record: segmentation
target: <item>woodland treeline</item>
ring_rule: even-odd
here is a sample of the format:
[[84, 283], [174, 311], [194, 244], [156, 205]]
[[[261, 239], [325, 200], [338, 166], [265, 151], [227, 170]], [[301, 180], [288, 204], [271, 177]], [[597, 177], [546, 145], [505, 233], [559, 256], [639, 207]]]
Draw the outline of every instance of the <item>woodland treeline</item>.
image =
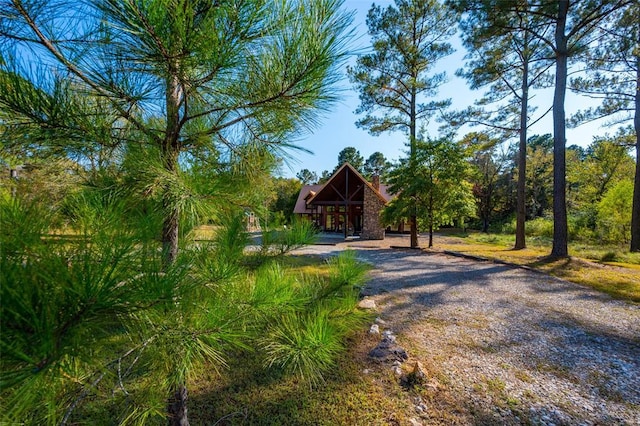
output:
[[[616, 135], [595, 138], [587, 147], [572, 145], [567, 148], [567, 198], [570, 241], [596, 244], [629, 245], [630, 239], [635, 161], [631, 154], [634, 143], [631, 134], [620, 133]], [[472, 132], [457, 142], [464, 156], [463, 179], [456, 179], [456, 183], [468, 190], [467, 206], [443, 212], [436, 226], [454, 226], [486, 232], [515, 234], [518, 175], [516, 144], [502, 143], [484, 133]], [[525, 192], [527, 235], [550, 240], [553, 236], [552, 208], [553, 204], [553, 139], [551, 134], [530, 136], [527, 142], [527, 157], [528, 163]], [[303, 168], [294, 179], [278, 179], [275, 184], [279, 191], [272, 205], [277, 220], [284, 220], [293, 209], [301, 184], [324, 183], [327, 170], [320, 175]], [[338, 157], [338, 164], [348, 160], [365, 177], [380, 175], [382, 182], [387, 182], [396, 165], [386, 160], [383, 154], [375, 153], [371, 156], [380, 160], [381, 167], [372, 169], [354, 147], [346, 147]], [[422, 232], [428, 231], [423, 222]]]
[[[454, 185], [451, 174], [457, 171], [467, 148], [457, 143], [453, 129], [464, 124], [482, 126], [491, 138], [503, 142], [509, 139], [517, 139], [517, 165], [515, 249], [525, 248], [525, 223], [527, 219], [527, 177], [529, 129], [547, 113], [552, 113], [553, 163], [552, 215], [553, 229], [551, 257], [568, 257], [570, 193], [566, 128], [589, 120], [606, 119], [613, 125], [624, 125], [622, 135], [627, 134], [636, 151], [636, 165], [640, 154], [640, 94], [638, 86], [640, 80], [639, 53], [640, 15], [637, 2], [624, 0], [584, 2], [576, 1], [480, 1], [398, 1], [385, 8], [373, 5], [367, 16], [367, 25], [371, 39], [371, 52], [361, 56], [347, 72], [361, 99], [356, 113], [363, 116], [355, 123], [375, 136], [398, 130], [407, 135], [407, 156], [399, 161], [400, 168], [390, 175], [391, 190], [399, 195], [386, 212], [386, 219], [407, 217], [412, 222], [411, 247], [418, 247], [417, 224], [426, 220], [429, 231], [446, 216], [441, 212], [455, 208], [464, 214], [469, 193]], [[446, 73], [435, 71], [436, 62], [452, 53], [451, 39], [459, 29], [466, 52], [464, 67], [452, 71], [467, 80], [471, 88], [483, 91], [472, 107], [457, 112], [450, 99], [437, 98], [438, 89], [446, 82]], [[630, 223], [630, 251], [640, 251], [640, 170], [636, 167]], [[565, 100], [567, 89], [601, 101], [597, 106], [568, 117], [565, 112]], [[554, 88], [553, 102], [536, 110], [530, 102], [542, 88]], [[425, 134], [426, 123], [437, 119], [444, 124], [442, 133], [436, 136]], [[440, 157], [445, 150], [451, 159], [449, 166]], [[484, 217], [490, 209], [480, 207]]]

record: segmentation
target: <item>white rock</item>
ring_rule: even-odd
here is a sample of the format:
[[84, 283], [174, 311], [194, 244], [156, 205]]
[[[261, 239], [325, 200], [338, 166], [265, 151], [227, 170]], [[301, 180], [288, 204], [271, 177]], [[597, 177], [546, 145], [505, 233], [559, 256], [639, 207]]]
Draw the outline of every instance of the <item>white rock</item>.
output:
[[358, 307], [362, 309], [371, 309], [373, 310], [377, 308], [375, 301], [372, 299], [364, 298], [366, 299], [362, 299], [358, 304]]
[[377, 324], [372, 324], [369, 331], [369, 334], [373, 334], [377, 335], [380, 334], [379, 327]]

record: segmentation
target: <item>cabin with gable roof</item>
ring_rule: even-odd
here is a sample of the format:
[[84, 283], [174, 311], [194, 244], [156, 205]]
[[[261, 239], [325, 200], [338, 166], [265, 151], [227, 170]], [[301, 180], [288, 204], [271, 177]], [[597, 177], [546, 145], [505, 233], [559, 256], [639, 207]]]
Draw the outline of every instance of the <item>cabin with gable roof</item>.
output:
[[380, 183], [379, 176], [374, 176], [372, 182], [368, 182], [355, 168], [348, 163], [344, 163], [331, 177], [325, 184], [303, 185], [294, 208], [294, 213], [310, 220], [322, 231], [344, 233], [345, 237], [352, 235], [359, 235], [361, 239], [385, 239], [385, 228], [380, 219], [380, 214], [385, 205], [393, 199], [392, 195], [387, 192], [388, 187]]

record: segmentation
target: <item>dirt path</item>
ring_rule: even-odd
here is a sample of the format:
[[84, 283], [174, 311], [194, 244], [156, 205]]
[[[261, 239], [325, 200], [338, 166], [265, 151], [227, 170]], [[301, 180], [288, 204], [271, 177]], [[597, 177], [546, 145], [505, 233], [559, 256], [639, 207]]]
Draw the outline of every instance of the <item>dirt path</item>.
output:
[[[420, 360], [427, 368], [431, 383], [424, 392], [414, 417], [424, 424], [466, 423], [471, 424], [640, 425], [640, 306], [613, 300], [607, 296], [583, 287], [541, 274], [507, 266], [406, 249], [395, 249], [387, 247], [399, 242], [392, 239], [381, 246], [365, 242], [340, 243], [334, 246], [317, 245], [303, 249], [300, 253], [329, 255], [346, 248], [356, 249], [361, 259], [372, 264], [375, 268], [363, 293], [377, 302], [379, 316], [386, 322], [382, 328], [390, 329], [397, 335], [398, 343], [407, 349], [412, 360]], [[443, 417], [443, 403], [446, 410], [454, 410], [449, 420]]]

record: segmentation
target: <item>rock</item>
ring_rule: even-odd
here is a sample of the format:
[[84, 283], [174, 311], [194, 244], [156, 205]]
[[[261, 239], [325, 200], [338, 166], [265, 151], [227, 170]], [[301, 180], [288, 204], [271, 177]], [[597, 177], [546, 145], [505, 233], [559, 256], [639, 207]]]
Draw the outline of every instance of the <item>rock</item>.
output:
[[395, 336], [387, 336], [389, 335], [383, 337], [379, 344], [368, 353], [369, 357], [381, 362], [393, 363], [395, 361], [405, 362], [409, 357], [403, 348], [396, 344], [395, 340]]
[[358, 303], [358, 307], [362, 309], [368, 309], [373, 310], [377, 309], [376, 302], [372, 299], [364, 298]]
[[378, 335], [380, 334], [379, 327], [377, 324], [372, 324], [369, 331], [369, 334]]
[[366, 375], [371, 373], [371, 370], [369, 369], [365, 369], [361, 372]]
[[396, 336], [389, 330], [385, 330], [382, 334], [384, 339], [386, 339], [391, 342], [394, 343], [396, 342]]
[[393, 371], [395, 376], [397, 377], [401, 377], [403, 374], [403, 372], [401, 368], [399, 367], [393, 367]]
[[401, 379], [401, 384], [406, 387], [411, 387], [424, 384], [426, 382], [427, 376], [426, 372], [422, 364], [418, 360], [414, 364], [412, 371], [405, 376]]
[[386, 323], [387, 322], [379, 317], [376, 317], [374, 321], [377, 324], [381, 325], [385, 325]]
[[417, 420], [413, 418], [410, 418], [409, 421], [410, 426], [422, 426], [422, 423]]
[[427, 377], [426, 371], [424, 367], [421, 362], [417, 361], [416, 361], [413, 367], [413, 369], [409, 374], [415, 384], [423, 384]]

